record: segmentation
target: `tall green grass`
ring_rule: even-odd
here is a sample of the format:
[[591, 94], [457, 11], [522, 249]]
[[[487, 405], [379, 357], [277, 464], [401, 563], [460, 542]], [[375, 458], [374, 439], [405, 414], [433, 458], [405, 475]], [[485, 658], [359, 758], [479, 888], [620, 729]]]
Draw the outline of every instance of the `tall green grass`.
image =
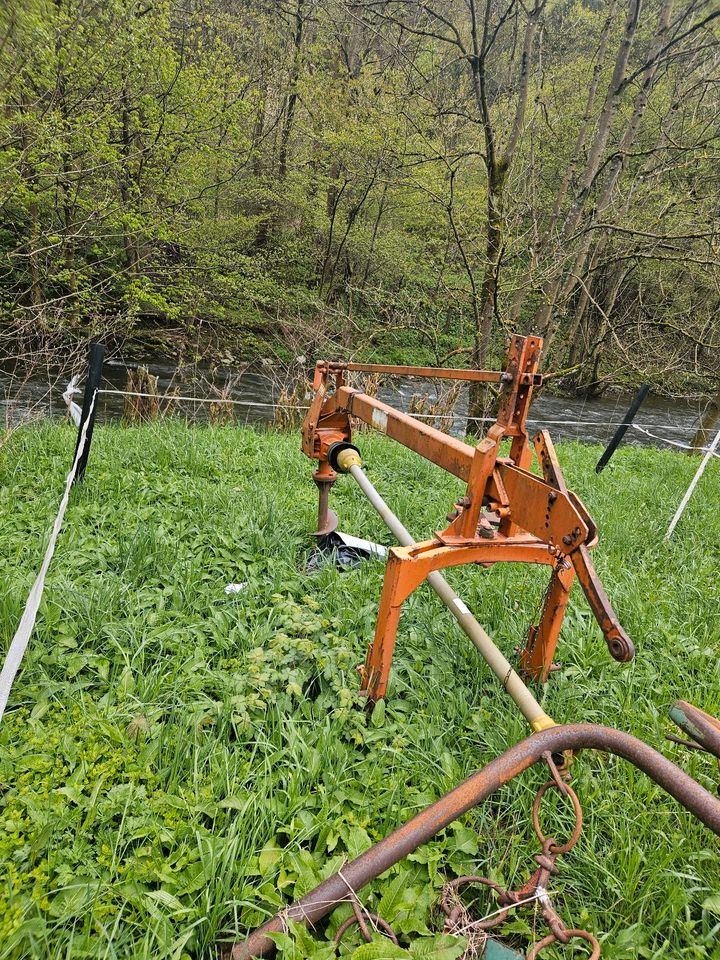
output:
[[[383, 574], [377, 561], [345, 574], [330, 568], [309, 576], [304, 567], [315, 519], [316, 492], [296, 435], [165, 425], [97, 428], [85, 485], [74, 492], [48, 581], [40, 617], [0, 731], [0, 957], [184, 958], [213, 956], [217, 937], [242, 934], [527, 734], [524, 723], [434, 595], [424, 586], [405, 604], [387, 707], [368, 721], [357, 697], [357, 666], [372, 635]], [[569, 482], [586, 503], [601, 529], [595, 561], [638, 655], [625, 667], [611, 660], [581, 592], [575, 587], [558, 650], [562, 667], [540, 695], [555, 720], [605, 723], [630, 731], [669, 754], [711, 790], [720, 779], [713, 759], [665, 742], [668, 706], [679, 696], [720, 714], [720, 517], [720, 471], [713, 461], [669, 546], [661, 538], [697, 463], [683, 455], [625, 447], [599, 478], [593, 470], [599, 449], [565, 443], [559, 453]], [[574, 766], [575, 783], [586, 812], [586, 830], [555, 881], [558, 908], [567, 921], [598, 933], [605, 958], [720, 958], [720, 867], [716, 839], [635, 769], [611, 757], [586, 752]], [[531, 799], [545, 772], [529, 771], [364, 894], [370, 907], [381, 902], [406, 943], [431, 931], [434, 901], [443, 877], [479, 871], [517, 887], [532, 869]], [[3, 450], [0, 466], [0, 631], [7, 647], [41, 558], [75, 442], [71, 429], [48, 426], [19, 432]], [[373, 481], [419, 539], [436, 529], [461, 488], [439, 470], [381, 437], [362, 435], [361, 444]], [[454, 570], [447, 576], [506, 653], [523, 643], [528, 624], [539, 608], [547, 572], [503, 566]], [[340, 478], [332, 495], [343, 529], [387, 543], [385, 528], [349, 478]], [[543, 924], [530, 910], [508, 928], [518, 948]], [[347, 912], [343, 907], [317, 938], [328, 936]], [[248, 583], [236, 597], [224, 595], [227, 582]]]

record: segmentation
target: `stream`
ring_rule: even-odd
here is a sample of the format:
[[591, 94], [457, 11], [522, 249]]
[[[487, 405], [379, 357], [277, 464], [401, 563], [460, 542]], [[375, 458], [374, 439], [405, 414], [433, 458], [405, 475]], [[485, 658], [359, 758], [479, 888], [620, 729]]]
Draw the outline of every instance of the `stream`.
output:
[[[234, 406], [237, 423], [261, 424], [271, 422], [280, 387], [262, 364], [253, 365], [238, 376], [232, 369], [196, 365], [190, 370], [181, 370], [169, 363], [149, 362], [144, 364], [157, 379], [160, 393], [173, 392], [186, 397], [217, 398], [217, 392], [230, 383], [230, 399], [260, 406]], [[592, 400], [563, 397], [540, 391], [533, 402], [528, 423], [532, 431], [547, 426], [555, 439], [574, 439], [589, 443], [606, 444], [626, 412], [632, 397], [618, 394]], [[68, 417], [62, 395], [72, 373], [59, 368], [24, 374], [16, 368], [0, 370], [0, 412], [6, 428], [46, 417]], [[624, 442], [644, 446], [664, 446], [663, 440], [687, 445], [694, 436], [706, 401], [669, 400], [649, 395], [636, 418], [636, 424], [655, 436], [650, 436], [636, 429], [629, 429]], [[404, 378], [382, 383], [377, 396], [402, 410], [407, 410], [414, 396], [427, 396], [430, 402], [448, 389], [449, 382]], [[138, 365], [112, 360], [104, 364], [102, 387], [122, 391], [126, 385], [128, 368]], [[122, 418], [124, 397], [103, 393], [98, 396], [97, 423], [108, 422]], [[173, 415], [201, 422], [208, 418], [208, 404], [182, 400], [173, 403]], [[456, 434], [462, 434], [467, 406], [467, 389], [464, 385], [456, 402], [454, 421], [443, 420], [440, 428]]]

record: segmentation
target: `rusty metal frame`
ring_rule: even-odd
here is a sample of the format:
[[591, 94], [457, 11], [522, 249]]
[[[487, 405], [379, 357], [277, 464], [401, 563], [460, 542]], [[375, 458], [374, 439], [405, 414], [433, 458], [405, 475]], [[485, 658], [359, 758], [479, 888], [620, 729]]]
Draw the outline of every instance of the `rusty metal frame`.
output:
[[[557, 725], [534, 734], [512, 747], [470, 778], [407, 822], [252, 933], [246, 940], [232, 945], [225, 955], [235, 960], [247, 960], [272, 953], [275, 945], [269, 934], [282, 931], [290, 920], [314, 925], [334, 910], [339, 903], [352, 900], [362, 888], [429, 840], [455, 820], [546, 756], [589, 749], [611, 753], [623, 758], [642, 771], [713, 832], [720, 837], [720, 801], [681, 769], [653, 748], [629, 734], [609, 727], [590, 724]], [[696, 707], [680, 702], [673, 707], [697, 729], [712, 730], [713, 738], [720, 730], [720, 724]]]
[[[539, 622], [531, 625], [520, 663], [524, 674], [544, 682], [549, 674], [572, 584], [577, 575], [614, 659], [627, 662], [634, 654], [633, 645], [620, 624], [590, 558], [589, 551], [597, 542], [597, 529], [580, 499], [567, 488], [549, 433], [542, 431], [531, 441], [542, 471], [542, 478], [530, 472], [533, 458], [526, 422], [534, 388], [543, 382], [538, 370], [542, 346], [542, 338], [512, 336], [504, 371], [450, 370], [370, 364], [317, 363], [313, 383], [314, 395], [303, 426], [303, 452], [320, 463], [313, 476], [320, 493], [318, 534], [333, 530], [338, 520], [329, 508], [329, 492], [337, 477], [328, 460], [329, 449], [337, 442], [352, 442], [352, 417], [361, 420], [467, 483], [466, 492], [448, 516], [448, 526], [429, 539], [410, 548], [395, 547], [390, 551], [374, 640], [370, 645], [363, 673], [362, 687], [372, 702], [385, 696], [402, 603], [431, 571], [469, 563], [525, 562], [551, 565], [553, 569]], [[500, 383], [497, 420], [474, 447], [347, 385], [348, 370]], [[501, 454], [501, 443], [510, 439], [509, 455]]]

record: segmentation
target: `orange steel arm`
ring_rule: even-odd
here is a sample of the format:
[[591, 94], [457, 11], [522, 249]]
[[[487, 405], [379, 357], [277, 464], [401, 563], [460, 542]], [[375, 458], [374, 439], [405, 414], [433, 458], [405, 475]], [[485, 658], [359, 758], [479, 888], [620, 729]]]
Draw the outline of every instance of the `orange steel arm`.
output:
[[[412, 376], [427, 379], [451, 379], [476, 382], [498, 383], [512, 378], [506, 372], [455, 368], [440, 368], [364, 363], [351, 363], [331, 363], [327, 365], [330, 371], [344, 370], [356, 372], [379, 373], [397, 376]], [[536, 375], [535, 384], [541, 380], [540, 375]]]
[[634, 656], [635, 651], [633, 643], [622, 627], [591, 560], [588, 547], [597, 543], [597, 531], [581, 501], [572, 491], [568, 491], [553, 443], [548, 432], [543, 429], [533, 440], [546, 480], [561, 493], [568, 494], [582, 513], [590, 528], [590, 542], [582, 544], [570, 557], [579, 581], [595, 617], [603, 633], [610, 652], [614, 659], [623, 662], [630, 661]]
[[475, 451], [473, 447], [456, 438], [393, 408], [377, 399], [343, 385], [337, 392], [336, 396], [338, 408], [347, 410], [349, 414], [371, 425], [380, 432], [408, 447], [462, 480], [468, 480]]
[[[341, 387], [336, 394], [337, 406], [421, 455], [464, 481], [469, 479], [476, 449], [466, 443], [393, 408], [381, 401], [347, 387]], [[513, 521], [523, 529], [554, 544], [560, 552], [567, 554], [576, 549], [587, 539], [589, 528], [585, 519], [572, 502], [566, 490], [558, 493], [546, 517], [549, 483], [505, 460], [497, 460], [497, 471], [510, 501]], [[563, 543], [562, 537], [573, 537], [571, 543]]]

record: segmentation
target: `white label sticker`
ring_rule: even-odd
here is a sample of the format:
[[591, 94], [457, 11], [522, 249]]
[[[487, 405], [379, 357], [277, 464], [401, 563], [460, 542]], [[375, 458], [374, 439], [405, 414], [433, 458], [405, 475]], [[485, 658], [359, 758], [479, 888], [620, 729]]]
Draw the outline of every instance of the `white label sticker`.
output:
[[456, 597], [453, 602], [454, 604], [462, 615], [466, 615], [470, 613], [469, 609], [462, 600], [458, 597]]
[[372, 425], [378, 430], [382, 432], [386, 432], [387, 424], [387, 414], [379, 409], [374, 409], [372, 415]]

